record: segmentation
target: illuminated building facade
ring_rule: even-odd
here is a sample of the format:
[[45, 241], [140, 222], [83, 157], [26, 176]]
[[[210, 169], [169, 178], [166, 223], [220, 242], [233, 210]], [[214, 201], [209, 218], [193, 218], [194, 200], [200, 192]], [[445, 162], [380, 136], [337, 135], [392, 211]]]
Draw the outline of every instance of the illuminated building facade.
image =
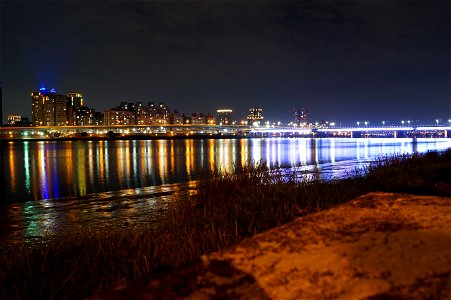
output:
[[7, 119], [8, 125], [14, 125], [16, 123], [20, 122], [22, 118], [22, 116], [20, 115], [15, 114], [11, 115], [8, 115]]
[[72, 92], [67, 94], [67, 117], [68, 125], [82, 125], [77, 121], [81, 118], [79, 116], [77, 119], [77, 111], [84, 105], [83, 102], [83, 97], [81, 93], [76, 92]]
[[99, 112], [97, 112], [93, 109], [85, 106], [81, 106], [79, 107], [78, 107], [75, 114], [76, 114], [76, 125], [79, 126], [103, 125], [102, 114]]
[[104, 112], [104, 125], [135, 125], [135, 116], [133, 112], [114, 108]]
[[134, 109], [136, 116], [136, 124], [145, 125], [153, 125], [168, 124], [170, 123], [171, 115], [167, 106], [162, 102], [157, 105], [153, 102], [149, 102], [144, 106], [142, 102], [138, 102], [134, 105]]
[[169, 108], [162, 102], [160, 102], [158, 106], [158, 114], [157, 121], [158, 119], [158, 124], [169, 124], [170, 116]]
[[119, 106], [104, 112], [104, 125], [160, 125], [169, 124], [170, 118], [169, 108], [162, 102], [157, 105], [153, 102], [148, 102], [147, 106], [140, 102], [132, 103], [130, 102], [121, 102]]
[[264, 118], [262, 114], [262, 108], [258, 107], [253, 107], [249, 109], [249, 113], [247, 116], [248, 125], [261, 125], [261, 123]]
[[104, 112], [104, 118], [103, 125], [136, 125], [135, 108], [135, 104], [127, 102], [121, 102], [119, 106], [112, 108], [109, 110]]
[[234, 112], [230, 109], [218, 109], [217, 112], [218, 120], [220, 125], [228, 125], [232, 124], [232, 112]]
[[7, 120], [7, 125], [13, 127], [20, 127], [29, 126], [31, 125], [28, 118], [22, 116], [17, 114], [11, 114], [13, 115], [8, 115]]
[[45, 86], [42, 86], [39, 92], [34, 92], [31, 94], [32, 100], [32, 124], [35, 126], [63, 126], [68, 124], [67, 119], [67, 112], [66, 95], [57, 94], [55, 89], [47, 90]]

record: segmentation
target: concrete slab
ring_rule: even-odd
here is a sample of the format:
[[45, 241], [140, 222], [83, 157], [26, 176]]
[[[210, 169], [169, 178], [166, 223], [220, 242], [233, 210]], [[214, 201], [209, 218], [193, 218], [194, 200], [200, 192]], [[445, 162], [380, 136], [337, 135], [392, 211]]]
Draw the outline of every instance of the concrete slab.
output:
[[451, 299], [451, 198], [385, 193], [370, 193], [355, 200], [331, 209], [301, 218], [282, 226], [243, 241], [233, 248], [205, 256], [198, 262], [179, 268], [157, 280], [150, 282], [147, 286], [123, 288], [94, 298], [99, 299]]

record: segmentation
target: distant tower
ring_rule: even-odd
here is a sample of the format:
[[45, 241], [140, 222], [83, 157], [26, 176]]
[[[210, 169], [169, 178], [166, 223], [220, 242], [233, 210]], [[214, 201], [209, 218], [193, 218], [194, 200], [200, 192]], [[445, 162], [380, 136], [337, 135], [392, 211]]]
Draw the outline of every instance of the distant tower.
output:
[[309, 122], [309, 111], [305, 108], [301, 108], [301, 112], [300, 117], [301, 121], [301, 125], [307, 126]]
[[308, 124], [308, 119], [309, 113], [307, 109], [302, 107], [301, 108], [297, 108], [296, 107], [292, 108], [292, 122], [297, 126], [306, 127]]
[[299, 126], [300, 122], [300, 109], [295, 107], [293, 107], [292, 110], [292, 120], [293, 124], [296, 124], [296, 126]]
[[249, 113], [247, 116], [248, 125], [252, 125], [255, 124], [260, 125], [263, 119], [262, 110], [260, 107], [253, 107], [249, 109]]

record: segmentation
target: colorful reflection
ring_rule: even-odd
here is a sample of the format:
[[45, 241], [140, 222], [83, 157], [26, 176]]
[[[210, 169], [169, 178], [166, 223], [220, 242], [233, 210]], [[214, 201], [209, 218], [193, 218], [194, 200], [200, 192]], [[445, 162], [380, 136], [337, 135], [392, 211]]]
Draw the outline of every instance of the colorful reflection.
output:
[[39, 142], [38, 157], [39, 180], [39, 181], [41, 188], [40, 190], [42, 199], [50, 199], [49, 188], [49, 184], [47, 175], [46, 162], [46, 142]]
[[30, 167], [29, 148], [28, 142], [24, 142], [24, 166], [25, 178], [25, 182], [24, 182], [26, 191], [29, 195], [31, 192], [31, 184]]
[[9, 171], [10, 177], [9, 177], [11, 185], [11, 189], [14, 194], [16, 187], [16, 173], [15, 162], [16, 162], [14, 157], [15, 153], [14, 148], [14, 142], [9, 142], [9, 150], [8, 148], [9, 154]]
[[126, 141], [21, 142], [0, 144], [2, 154], [3, 176], [9, 179], [1, 181], [2, 203], [21, 202], [35, 200], [80, 197], [102, 192], [133, 189], [195, 180], [204, 169], [219, 172], [234, 172], [237, 167], [242, 167], [249, 163], [263, 162], [269, 166], [276, 165], [297, 167], [304, 166], [306, 170], [315, 168], [336, 176], [341, 176], [340, 170], [355, 167], [372, 159], [397, 153], [409, 153], [445, 149], [451, 147], [451, 139], [339, 139], [310, 139], [257, 138], [253, 139], [233, 139]]

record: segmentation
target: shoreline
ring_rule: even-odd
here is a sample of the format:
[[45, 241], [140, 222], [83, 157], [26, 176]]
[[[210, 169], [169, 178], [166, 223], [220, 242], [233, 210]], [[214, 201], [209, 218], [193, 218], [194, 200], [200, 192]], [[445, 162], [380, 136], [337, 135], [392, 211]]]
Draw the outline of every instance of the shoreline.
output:
[[32, 247], [25, 244], [18, 245], [0, 257], [0, 298], [47, 298], [52, 295], [58, 298], [84, 298], [107, 291], [120, 285], [146, 281], [157, 278], [173, 268], [196, 260], [201, 256], [236, 245], [241, 240], [280, 226], [300, 217], [328, 209], [349, 201], [360, 195], [375, 191], [428, 195], [451, 196], [451, 149], [439, 152], [429, 152], [422, 154], [400, 155], [377, 161], [368, 167], [367, 173], [358, 174], [354, 177], [333, 181], [297, 182], [294, 178], [288, 181], [277, 168], [269, 168], [265, 165], [243, 167], [241, 171], [231, 175], [206, 174], [197, 186], [198, 194], [188, 200], [178, 199], [170, 204], [166, 213], [160, 216], [158, 226], [150, 227], [144, 232], [138, 233], [131, 230], [120, 232], [111, 230], [101, 234], [81, 231], [79, 236], [71, 240], [61, 240]]

